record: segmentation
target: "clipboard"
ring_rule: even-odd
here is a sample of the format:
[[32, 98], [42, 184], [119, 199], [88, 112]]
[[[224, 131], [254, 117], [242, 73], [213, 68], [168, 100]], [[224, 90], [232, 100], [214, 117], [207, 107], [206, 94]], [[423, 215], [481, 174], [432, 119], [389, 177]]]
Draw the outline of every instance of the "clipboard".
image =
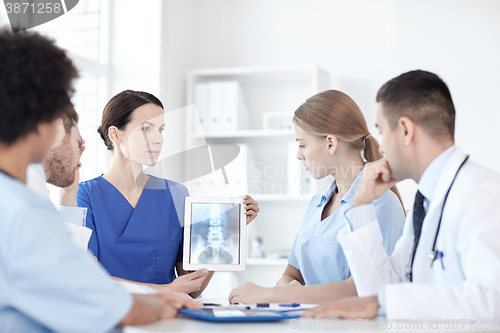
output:
[[292, 314], [285, 312], [265, 310], [250, 310], [228, 309], [202, 309], [198, 310], [180, 309], [179, 313], [186, 316], [200, 320], [212, 322], [270, 322], [293, 319], [299, 318], [300, 314]]

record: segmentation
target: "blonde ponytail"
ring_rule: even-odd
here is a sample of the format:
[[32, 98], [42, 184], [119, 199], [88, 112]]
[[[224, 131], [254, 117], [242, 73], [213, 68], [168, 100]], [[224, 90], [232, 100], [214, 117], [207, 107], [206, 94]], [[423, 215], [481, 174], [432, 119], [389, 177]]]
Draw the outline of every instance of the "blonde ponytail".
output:
[[365, 146], [363, 150], [363, 154], [366, 161], [368, 162], [372, 162], [377, 160], [383, 157], [380, 153], [379, 151], [379, 147], [378, 143], [373, 136], [369, 135], [368, 135], [366, 139], [364, 139]]
[[[368, 162], [372, 162], [378, 160], [383, 157], [379, 151], [379, 144], [369, 133], [366, 121], [363, 114], [357, 104], [346, 94], [337, 90], [326, 90], [311, 97], [296, 110], [292, 121], [303, 130], [315, 136], [321, 136], [334, 135], [341, 141], [347, 144], [352, 150], [363, 151], [364, 159]], [[396, 186], [390, 188], [398, 198], [404, 210], [404, 206], [398, 190]]]

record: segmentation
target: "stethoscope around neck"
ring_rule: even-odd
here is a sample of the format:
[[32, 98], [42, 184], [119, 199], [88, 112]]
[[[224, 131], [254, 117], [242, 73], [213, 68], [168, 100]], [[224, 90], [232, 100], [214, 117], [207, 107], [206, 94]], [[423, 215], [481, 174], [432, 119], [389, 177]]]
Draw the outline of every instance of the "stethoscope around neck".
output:
[[[436, 249], [436, 245], [440, 230], [443, 215], [445, 206], [450, 192], [460, 171], [463, 166], [469, 158], [467, 154], [465, 158], [457, 170], [453, 179], [445, 195], [437, 228], [434, 239], [432, 250], [429, 256], [431, 263], [432, 268], [434, 261], [440, 257], [442, 258], [442, 252]], [[407, 277], [412, 281], [413, 275], [412, 273], [414, 260], [416, 249], [413, 250], [412, 256], [410, 265], [407, 270]]]

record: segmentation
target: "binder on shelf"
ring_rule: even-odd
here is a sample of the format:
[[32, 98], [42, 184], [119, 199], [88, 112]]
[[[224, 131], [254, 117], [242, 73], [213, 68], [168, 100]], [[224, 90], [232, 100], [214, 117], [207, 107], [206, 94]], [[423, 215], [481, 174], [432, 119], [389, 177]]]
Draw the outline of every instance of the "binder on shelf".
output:
[[209, 84], [209, 97], [208, 106], [210, 117], [209, 124], [209, 128], [210, 132], [218, 132], [223, 130], [223, 124], [222, 120], [223, 116], [224, 98], [224, 87], [225, 85], [223, 81], [210, 81]]
[[245, 105], [241, 86], [238, 81], [226, 81], [222, 84], [224, 85], [223, 92], [223, 121], [223, 131], [228, 132], [235, 131], [247, 128], [247, 114]]
[[200, 123], [204, 132], [209, 132], [209, 121], [210, 117], [209, 110], [209, 82], [199, 82], [194, 85], [194, 103], [196, 107], [198, 118], [194, 117], [193, 122], [193, 131], [198, 131]]
[[248, 128], [248, 117], [244, 101], [242, 88], [238, 81], [211, 81], [207, 82], [198, 82], [194, 84], [194, 102], [198, 112], [199, 120], [194, 117], [192, 129], [195, 132], [199, 132], [199, 122], [204, 133], [231, 132]]

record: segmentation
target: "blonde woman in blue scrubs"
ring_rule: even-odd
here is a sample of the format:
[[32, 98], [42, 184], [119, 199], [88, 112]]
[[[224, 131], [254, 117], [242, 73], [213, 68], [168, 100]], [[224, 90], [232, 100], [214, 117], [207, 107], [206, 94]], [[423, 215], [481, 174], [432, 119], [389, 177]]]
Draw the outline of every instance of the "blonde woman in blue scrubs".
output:
[[[357, 294], [344, 253], [337, 239], [337, 235], [347, 226], [344, 216], [345, 211], [349, 209], [358, 187], [363, 171], [365, 161], [370, 162], [381, 158], [377, 141], [370, 135], [365, 118], [356, 103], [345, 93], [329, 89], [310, 98], [296, 110], [293, 119], [296, 137], [299, 146], [297, 157], [314, 179], [321, 179], [331, 175], [335, 179], [326, 191], [312, 198], [305, 213], [288, 260], [288, 266], [275, 287], [264, 288], [248, 282], [244, 285], [233, 290], [229, 297], [231, 303], [282, 302], [316, 303]], [[391, 254], [397, 241], [402, 233], [405, 217], [404, 208], [396, 186], [374, 202], [375, 211], [383, 236], [383, 244], [386, 251]]]

